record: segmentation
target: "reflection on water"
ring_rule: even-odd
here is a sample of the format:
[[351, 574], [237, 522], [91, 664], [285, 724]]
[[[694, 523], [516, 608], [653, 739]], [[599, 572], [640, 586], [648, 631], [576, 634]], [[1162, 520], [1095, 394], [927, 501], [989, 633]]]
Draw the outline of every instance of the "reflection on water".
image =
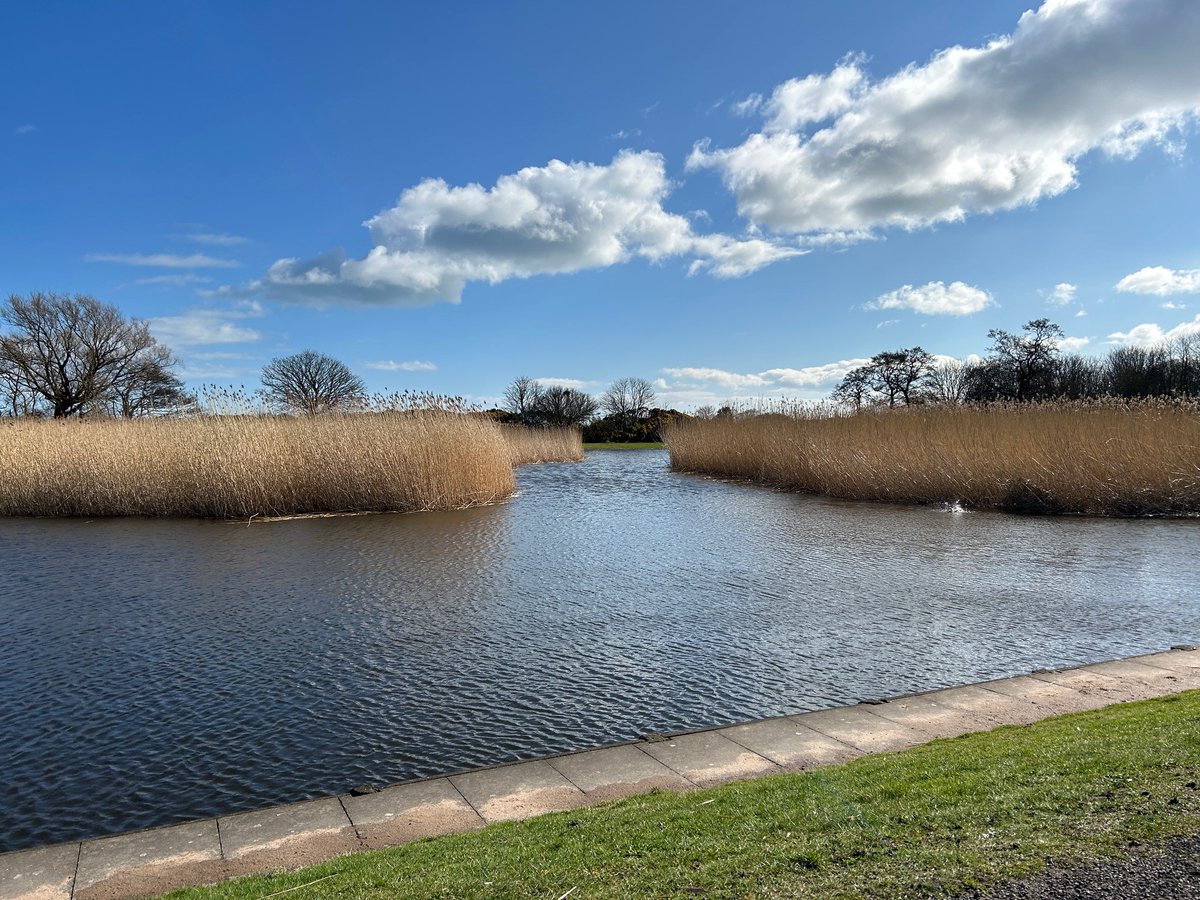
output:
[[133, 829], [495, 762], [617, 741], [645, 733], [717, 724], [1156, 649], [1200, 638], [1200, 522], [1049, 519], [838, 502], [670, 474], [662, 452], [591, 454], [586, 462], [521, 469], [519, 498], [503, 506], [448, 513], [299, 520], [257, 525], [180, 521], [0, 520], [0, 850]]

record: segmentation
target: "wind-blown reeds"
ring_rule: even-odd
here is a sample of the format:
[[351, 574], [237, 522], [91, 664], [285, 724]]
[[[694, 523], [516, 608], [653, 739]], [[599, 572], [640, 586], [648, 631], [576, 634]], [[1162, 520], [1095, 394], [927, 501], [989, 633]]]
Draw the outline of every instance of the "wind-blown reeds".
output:
[[501, 430], [508, 445], [513, 466], [539, 463], [583, 460], [584, 454], [581, 433], [577, 427], [532, 427], [504, 425]]
[[708, 419], [676, 420], [662, 434], [675, 470], [753, 481], [784, 488], [850, 499], [910, 503], [960, 503], [965, 506], [1037, 513], [1070, 513], [1090, 515], [1200, 515], [1200, 408], [1195, 403], [1147, 401], [1143, 402], [1054, 403], [968, 407], [933, 406], [839, 414], [828, 408], [782, 407]]
[[0, 515], [69, 516], [155, 516], [241, 518], [335, 512], [404, 511], [460, 508], [497, 502], [511, 496], [515, 489], [509, 445], [499, 426], [483, 417], [433, 409], [309, 418], [257, 415], [219, 415], [180, 419], [121, 421], [0, 421]]

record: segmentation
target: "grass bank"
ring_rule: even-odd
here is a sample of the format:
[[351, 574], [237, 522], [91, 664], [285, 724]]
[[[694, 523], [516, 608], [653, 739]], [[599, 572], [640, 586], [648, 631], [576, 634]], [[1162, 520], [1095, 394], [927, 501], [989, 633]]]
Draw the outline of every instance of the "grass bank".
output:
[[380, 512], [461, 508], [498, 502], [514, 493], [513, 465], [548, 458], [582, 458], [578, 433], [542, 434], [530, 441], [484, 418], [437, 409], [308, 418], [242, 415], [131, 421], [9, 421], [0, 423], [0, 515], [63, 516], [147, 516], [245, 518], [336, 512]]
[[181, 891], [171, 897], [204, 900], [262, 897], [289, 890], [289, 898], [489, 897], [666, 897], [670, 896], [773, 897], [936, 896], [1028, 874], [1050, 862], [1066, 864], [1120, 852], [1131, 841], [1151, 841], [1200, 831], [1200, 691], [963, 737], [802, 774], [776, 776], [685, 794], [657, 793], [601, 807], [493, 826], [480, 832], [430, 840], [387, 851], [359, 854], [293, 873], [243, 879], [210, 888]]
[[664, 428], [664, 439], [675, 470], [754, 481], [779, 487], [850, 499], [910, 503], [949, 503], [1033, 513], [1071, 513], [1091, 515], [1183, 515], [1200, 513], [1200, 408], [1195, 404], [1150, 401], [1127, 403], [1055, 403], [969, 407], [920, 407], [839, 415], [827, 409], [788, 408], [707, 419], [676, 420]]

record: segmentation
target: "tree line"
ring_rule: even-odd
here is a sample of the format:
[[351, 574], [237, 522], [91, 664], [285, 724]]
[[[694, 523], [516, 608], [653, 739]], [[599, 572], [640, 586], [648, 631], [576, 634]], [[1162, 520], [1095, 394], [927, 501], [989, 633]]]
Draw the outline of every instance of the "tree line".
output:
[[1200, 335], [1186, 335], [1161, 345], [1148, 347], [1126, 346], [1113, 348], [1104, 358], [1062, 353], [1060, 346], [1064, 334], [1060, 326], [1043, 317], [1026, 323], [1018, 334], [995, 328], [987, 332], [992, 343], [983, 359], [968, 361], [938, 358], [919, 346], [875, 354], [869, 362], [848, 372], [834, 390], [831, 399], [855, 409], [936, 403], [945, 404], [1023, 402], [1054, 399], [1080, 400], [1106, 398], [1139, 399], [1155, 397], [1200, 397]]

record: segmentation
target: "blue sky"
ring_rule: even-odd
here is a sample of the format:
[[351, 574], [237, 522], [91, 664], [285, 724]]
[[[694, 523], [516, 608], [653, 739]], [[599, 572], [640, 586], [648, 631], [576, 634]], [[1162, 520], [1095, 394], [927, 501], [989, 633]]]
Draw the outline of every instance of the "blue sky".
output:
[[492, 401], [517, 374], [599, 389], [631, 374], [657, 382], [662, 403], [684, 407], [736, 398], [825, 396], [846, 369], [877, 351], [915, 345], [957, 358], [986, 351], [986, 331], [1049, 315], [1085, 354], [1200, 330], [1199, 170], [1194, 144], [1200, 89], [1200, 7], [1191, 0], [1053, 0], [1031, 10], [1027, 2], [847, 2], [834, 4], [761, 3], [555, 4], [235, 3], [9, 4], [0, 18], [8, 43], [0, 108], [0, 272], [6, 293], [88, 292], [146, 320], [176, 352], [189, 382], [256, 385], [258, 369], [272, 357], [310, 347], [341, 357], [376, 390], [413, 388]]

